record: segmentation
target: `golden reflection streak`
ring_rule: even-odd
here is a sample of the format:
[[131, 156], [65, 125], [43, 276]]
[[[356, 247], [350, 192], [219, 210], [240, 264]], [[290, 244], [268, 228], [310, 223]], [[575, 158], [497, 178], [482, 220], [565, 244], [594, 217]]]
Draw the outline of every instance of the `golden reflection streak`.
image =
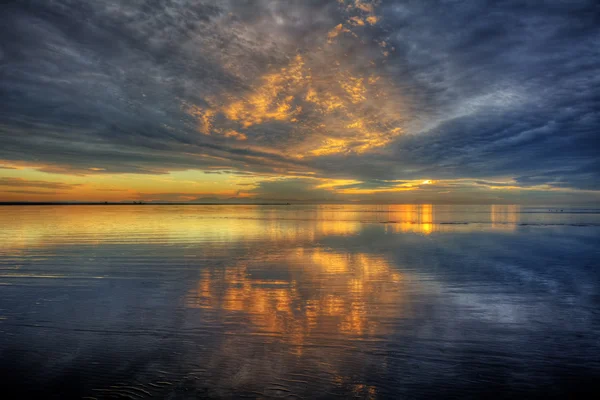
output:
[[[103, 242], [126, 242], [138, 239], [141, 235], [156, 243], [166, 243], [172, 240], [195, 242], [201, 241], [250, 242], [259, 240], [284, 244], [292, 244], [301, 241], [315, 241], [324, 236], [342, 236], [355, 235], [363, 228], [365, 223], [382, 224], [388, 232], [429, 234], [439, 230], [448, 231], [482, 229], [475, 225], [441, 225], [435, 221], [435, 205], [393, 205], [383, 206], [375, 213], [360, 211], [369, 206], [359, 205], [320, 206], [305, 210], [300, 217], [293, 212], [287, 218], [281, 219], [281, 211], [257, 206], [109, 206], [50, 206], [41, 208], [23, 207], [10, 207], [0, 208], [0, 234], [1, 250], [5, 255], [11, 252], [26, 251], [31, 248], [59, 246], [76, 242], [80, 244], [99, 244]], [[514, 229], [519, 220], [519, 206], [492, 206], [490, 216], [492, 229]]]
[[[242, 314], [257, 331], [275, 335], [300, 347], [312, 333], [335, 335], [381, 335], [387, 331], [387, 327], [379, 322], [382, 318], [397, 318], [402, 309], [405, 283], [401, 274], [393, 269], [384, 257], [361, 253], [338, 253], [321, 249], [307, 249], [299, 247], [287, 252], [282, 259], [273, 259], [278, 265], [283, 262], [290, 274], [289, 280], [269, 280], [253, 278], [254, 265], [244, 262], [229, 266], [223, 271], [204, 272], [196, 287], [187, 294], [186, 307], [220, 310]], [[256, 256], [260, 264], [270, 261], [267, 255]], [[306, 292], [306, 288], [311, 288], [310, 292]]]
[[5, 252], [19, 251], [34, 247], [58, 246], [73, 243], [74, 238], [83, 244], [98, 243], [102, 241], [123, 241], [134, 240], [141, 234], [150, 235], [153, 241], [166, 242], [172, 239], [195, 241], [215, 239], [228, 242], [242, 242], [260, 240], [292, 243], [301, 240], [313, 240], [317, 237], [325, 235], [349, 235], [357, 233], [361, 227], [359, 220], [340, 220], [333, 211], [324, 211], [319, 208], [306, 216], [310, 219], [299, 225], [297, 220], [278, 220], [275, 210], [268, 211], [258, 206], [160, 206], [144, 205], [139, 208], [132, 206], [49, 206], [43, 208], [43, 217], [32, 207], [4, 208], [0, 209], [0, 226], [5, 227], [0, 232], [1, 250]]
[[386, 230], [397, 233], [418, 233], [428, 235], [440, 228], [434, 223], [434, 206], [430, 204], [424, 204], [422, 205], [404, 205], [390, 206], [390, 221], [394, 223], [386, 224]]
[[492, 205], [490, 209], [490, 219], [492, 224], [492, 228], [497, 229], [511, 231], [515, 231], [519, 222], [519, 218], [520, 206], [516, 205]]

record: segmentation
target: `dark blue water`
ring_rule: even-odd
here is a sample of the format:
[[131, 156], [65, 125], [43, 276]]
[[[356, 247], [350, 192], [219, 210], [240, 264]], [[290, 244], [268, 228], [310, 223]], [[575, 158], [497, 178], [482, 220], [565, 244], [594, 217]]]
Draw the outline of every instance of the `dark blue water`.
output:
[[600, 385], [600, 211], [593, 208], [492, 206], [364, 206], [325, 205], [321, 206], [61, 206], [0, 207], [0, 373], [5, 391], [46, 398], [308, 398], [561, 398], [590, 396]]

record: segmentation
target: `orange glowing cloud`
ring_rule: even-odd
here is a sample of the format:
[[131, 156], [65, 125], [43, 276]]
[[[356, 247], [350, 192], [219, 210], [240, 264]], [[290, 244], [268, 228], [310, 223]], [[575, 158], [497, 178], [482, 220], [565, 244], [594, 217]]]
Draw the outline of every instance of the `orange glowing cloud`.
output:
[[366, 19], [367, 22], [371, 25], [375, 25], [378, 21], [378, 17], [374, 16], [368, 16]]
[[357, 26], [364, 26], [365, 24], [364, 20], [362, 18], [355, 16], [354, 16], [349, 19], [349, 21], [350, 23]]
[[[341, 34], [346, 32], [356, 35], [350, 28], [378, 22], [374, 12], [374, 3], [356, 1], [349, 4], [349, 11], [364, 14], [348, 16], [347, 22], [338, 24], [327, 33], [326, 41], [333, 46], [322, 46], [318, 44], [310, 51], [295, 55], [288, 64], [271, 70], [258, 78], [247, 93], [223, 93], [206, 100], [210, 106], [185, 105], [187, 112], [197, 120], [199, 132], [243, 141], [252, 137], [250, 132], [258, 126], [269, 123], [283, 123], [294, 139], [291, 144], [278, 143], [276, 149], [264, 144], [259, 146], [251, 144], [247, 147], [267, 153], [283, 154], [295, 158], [317, 157], [345, 153], [362, 153], [386, 146], [397, 136], [404, 132], [402, 125], [404, 119], [402, 98], [389, 89], [394, 86], [371, 71], [354, 71], [351, 64], [347, 63], [333, 42]], [[214, 125], [217, 120], [221, 121], [218, 126]]]

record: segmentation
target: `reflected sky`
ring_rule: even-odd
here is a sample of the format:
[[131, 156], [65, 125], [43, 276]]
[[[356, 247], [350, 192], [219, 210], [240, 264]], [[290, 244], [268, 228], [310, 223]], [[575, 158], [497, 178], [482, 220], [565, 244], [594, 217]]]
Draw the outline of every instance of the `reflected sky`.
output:
[[205, 242], [208, 238], [230, 242], [245, 242], [255, 240], [282, 241], [308, 240], [313, 241], [322, 236], [335, 235], [354, 235], [369, 225], [382, 224], [387, 231], [420, 233], [492, 230], [515, 230], [519, 226], [600, 225], [600, 218], [594, 209], [582, 207], [526, 207], [514, 205], [453, 206], [424, 204], [420, 205], [401, 204], [397, 205], [312, 205], [278, 206], [237, 205], [229, 206], [160, 206], [146, 205], [142, 208], [128, 206], [42, 206], [34, 208], [2, 208], [0, 215], [4, 224], [11, 228], [0, 232], [4, 249], [21, 249], [32, 246], [55, 246], [64, 239], [68, 244], [79, 241], [116, 241], [120, 242], [137, 241], [140, 237], [155, 242], [173, 241], [197, 239]]
[[50, 393], [62, 398], [125, 396], [129, 397], [270, 398], [355, 397], [364, 398], [429, 398], [440, 393], [468, 398], [491, 394], [568, 396], [594, 387], [598, 372], [599, 294], [597, 265], [600, 243], [598, 211], [587, 209], [553, 209], [500, 206], [467, 207], [424, 205], [367, 206], [363, 205], [326, 205], [318, 206], [110, 206], [0, 207], [0, 368], [16, 390], [30, 394]]

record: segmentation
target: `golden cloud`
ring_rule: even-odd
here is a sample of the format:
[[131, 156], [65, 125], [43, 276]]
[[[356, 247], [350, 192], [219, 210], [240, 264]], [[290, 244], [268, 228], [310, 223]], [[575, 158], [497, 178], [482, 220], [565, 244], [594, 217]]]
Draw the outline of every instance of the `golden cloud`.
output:
[[[224, 93], [205, 100], [210, 106], [185, 105], [187, 112], [197, 120], [198, 131], [204, 134], [239, 140], [252, 139], [251, 128], [270, 123], [284, 123], [294, 140], [289, 143], [282, 141], [273, 151], [297, 158], [322, 156], [343, 153], [362, 153], [386, 146], [397, 136], [403, 133], [402, 99], [395, 93], [391, 93], [391, 84], [369, 70], [356, 71], [354, 64], [347, 61], [335, 42], [339, 35], [346, 32], [356, 35], [350, 27], [377, 23], [373, 2], [355, 1], [345, 6], [348, 12], [363, 14], [348, 16], [347, 22], [338, 24], [329, 31], [324, 39], [329, 46], [315, 44], [314, 48], [291, 57], [288, 64], [270, 71], [256, 79], [250, 90], [244, 93]], [[269, 152], [268, 146], [261, 145], [262, 150]], [[216, 126], [217, 119], [221, 122]]]

